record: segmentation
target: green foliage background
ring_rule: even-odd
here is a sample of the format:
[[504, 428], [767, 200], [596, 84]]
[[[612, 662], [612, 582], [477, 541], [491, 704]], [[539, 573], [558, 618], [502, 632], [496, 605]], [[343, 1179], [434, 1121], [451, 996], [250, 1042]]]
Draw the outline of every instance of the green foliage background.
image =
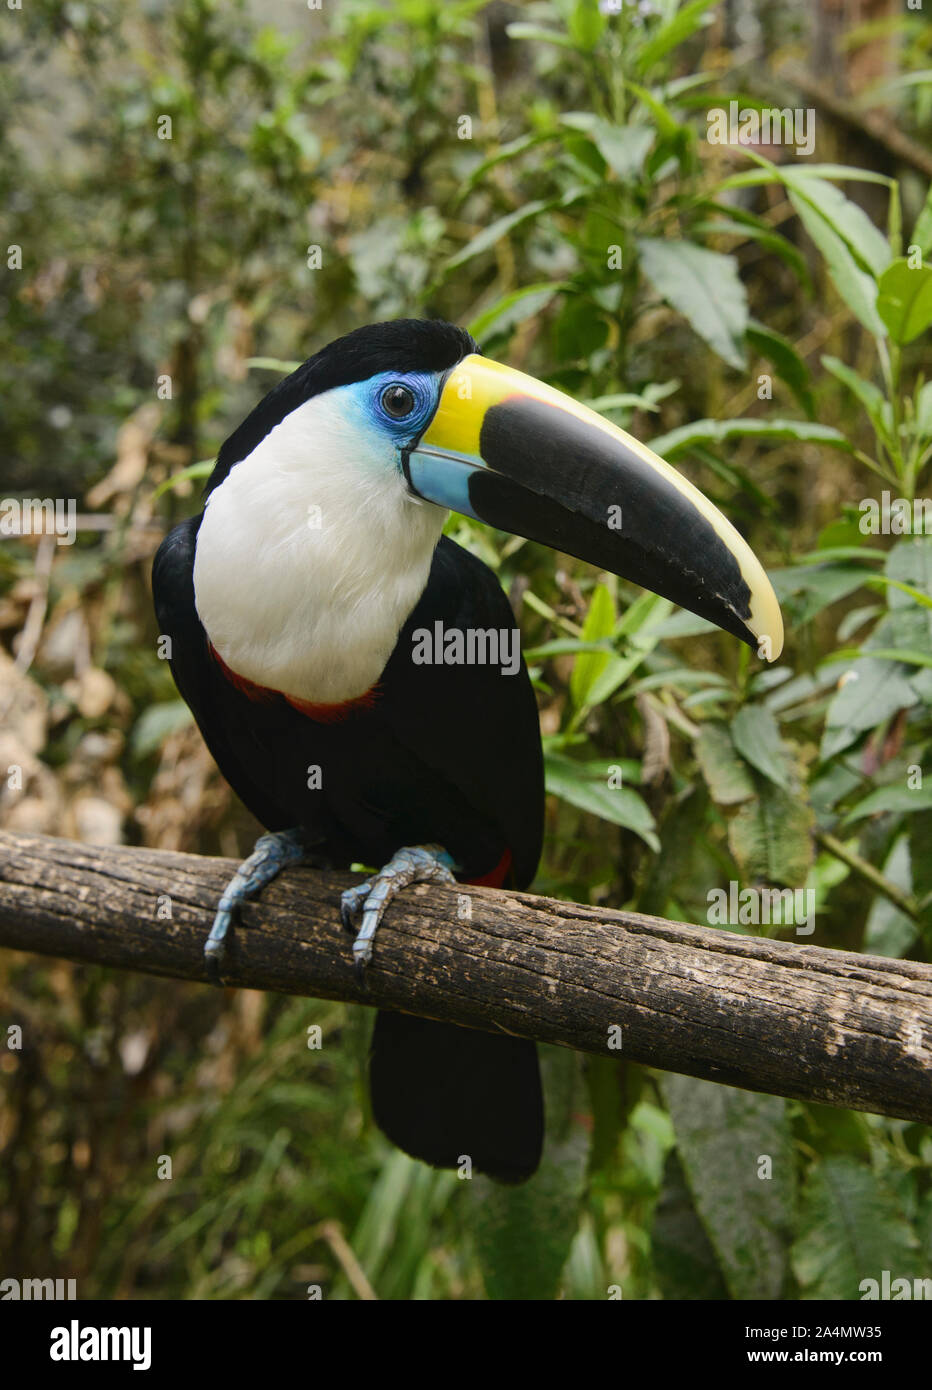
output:
[[[217, 776], [157, 654], [147, 572], [164, 526], [197, 505], [197, 484], [220, 442], [285, 367], [354, 325], [384, 317], [429, 313], [466, 324], [494, 354], [591, 403], [683, 468], [745, 532], [772, 572], [788, 624], [787, 652], [775, 668], [667, 602], [532, 545], [452, 518], [449, 530], [496, 568], [518, 609], [540, 699], [550, 800], [539, 891], [705, 923], [709, 890], [729, 884], [811, 887], [818, 907], [813, 944], [928, 960], [932, 934], [932, 791], [922, 783], [932, 736], [932, 537], [865, 535], [858, 503], [885, 490], [910, 502], [929, 490], [932, 381], [926, 381], [932, 302], [932, 201], [923, 178], [906, 166], [853, 168], [832, 125], [820, 119], [816, 157], [705, 141], [709, 108], [765, 105], [759, 66], [740, 67], [715, 0], [657, 0], [604, 13], [590, 0], [485, 8], [475, 2], [340, 0], [318, 10], [185, 0], [84, 4], [34, 0], [2, 18], [0, 149], [7, 268], [0, 271], [4, 494], [74, 496], [111, 522], [55, 556], [43, 588], [35, 542], [2, 540], [0, 625], [9, 653], [0, 669], [27, 787], [0, 792], [3, 825], [76, 836], [103, 825], [127, 841], [238, 855], [257, 830]], [[6, 954], [0, 962], [2, 1020], [24, 1027], [24, 1048], [0, 1056], [0, 1275], [77, 1277], [80, 1297], [299, 1298], [317, 1284], [325, 1297], [456, 1298], [857, 1298], [862, 1278], [929, 1276], [932, 1251], [932, 1138], [922, 1126], [722, 1088], [632, 1064], [544, 1049], [549, 1143], [540, 1175], [516, 1193], [432, 1171], [391, 1150], [370, 1122], [362, 1082], [369, 1021], [365, 1011], [311, 1001], [214, 991]], [[907, 132], [919, 132], [932, 107], [927, 23], [906, 12], [886, 27], [900, 73], [873, 96]], [[761, 18], [774, 52], [805, 51], [807, 15], [794, 9]], [[42, 638], [23, 659], [27, 617], [39, 602]], [[792, 926], [730, 927], [794, 937]]]

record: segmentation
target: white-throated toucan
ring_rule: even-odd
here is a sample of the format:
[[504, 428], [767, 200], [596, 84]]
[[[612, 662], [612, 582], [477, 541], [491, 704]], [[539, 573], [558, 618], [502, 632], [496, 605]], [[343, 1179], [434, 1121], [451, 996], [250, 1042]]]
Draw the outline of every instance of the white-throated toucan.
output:
[[[783, 647], [780, 610], [763, 569], [737, 531], [695, 487], [631, 436], [556, 390], [482, 357], [469, 334], [443, 321], [402, 320], [366, 326], [332, 343], [275, 386], [223, 445], [207, 487], [204, 512], [174, 527], [156, 554], [152, 583], [161, 633], [170, 636], [173, 676], [225, 778], [268, 831], [225, 892], [207, 946], [208, 975], [219, 981], [225, 936], [238, 902], [309, 851], [341, 869], [357, 861], [386, 868], [344, 896], [344, 922], [361, 921], [353, 952], [359, 968], [371, 959], [374, 930], [388, 900], [404, 884], [429, 877], [527, 888], [534, 876], [541, 848], [544, 793], [536, 700], [524, 665], [447, 660], [445, 643], [425, 662], [422, 635], [514, 632], [514, 615], [493, 571], [441, 533], [449, 508], [583, 559], [678, 602], [775, 658]], [[370, 1073], [374, 1117], [392, 1141], [426, 1162], [453, 1168], [468, 1154], [475, 1169], [509, 1182], [527, 1178], [539, 1164], [543, 1111], [535, 1046], [529, 1041], [381, 1011], [373, 1032]]]

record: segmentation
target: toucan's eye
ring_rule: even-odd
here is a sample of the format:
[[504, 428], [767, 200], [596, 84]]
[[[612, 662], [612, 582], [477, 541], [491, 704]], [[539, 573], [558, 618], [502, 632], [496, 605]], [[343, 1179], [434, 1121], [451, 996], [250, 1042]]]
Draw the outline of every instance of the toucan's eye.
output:
[[389, 416], [394, 419], [403, 419], [412, 413], [416, 404], [415, 396], [409, 387], [396, 383], [388, 386], [383, 392], [381, 398], [382, 407]]

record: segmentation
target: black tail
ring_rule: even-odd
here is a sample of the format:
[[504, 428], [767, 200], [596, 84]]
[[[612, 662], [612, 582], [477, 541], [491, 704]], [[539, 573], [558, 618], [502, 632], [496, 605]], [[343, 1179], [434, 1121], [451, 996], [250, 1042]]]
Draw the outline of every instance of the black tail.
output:
[[532, 1176], [539, 1163], [543, 1139], [543, 1102], [535, 1043], [503, 1034], [494, 1035], [407, 1015], [378, 1011], [372, 1038], [370, 1057], [370, 1081], [374, 1119], [392, 1142], [413, 1156], [438, 1167], [454, 1168], [468, 1155], [474, 1170], [504, 1182], [518, 1183]]

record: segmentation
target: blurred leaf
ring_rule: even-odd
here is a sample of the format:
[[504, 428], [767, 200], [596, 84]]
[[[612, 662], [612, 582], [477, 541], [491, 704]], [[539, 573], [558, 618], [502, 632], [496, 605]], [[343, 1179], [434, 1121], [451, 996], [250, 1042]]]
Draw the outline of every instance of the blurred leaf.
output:
[[727, 1300], [729, 1295], [713, 1247], [699, 1218], [678, 1157], [675, 1152], [668, 1155], [664, 1172], [663, 1186], [655, 1208], [651, 1237], [651, 1246], [655, 1270], [662, 1295], [667, 1300]]
[[925, 811], [911, 817], [909, 824], [909, 848], [913, 894], [920, 907], [920, 914], [923, 930], [928, 934], [932, 928], [932, 811]]
[[526, 286], [503, 297], [477, 315], [466, 328], [481, 344], [483, 338], [493, 333], [496, 337], [510, 334], [515, 327], [542, 311], [565, 286], [560, 282], [551, 284]]
[[592, 52], [605, 29], [606, 19], [595, 0], [577, 0], [569, 16], [568, 32], [575, 44], [585, 52]]
[[746, 294], [733, 257], [710, 251], [688, 242], [647, 238], [639, 238], [637, 244], [644, 272], [657, 294], [684, 316], [699, 335], [728, 363], [738, 369], [745, 367], [744, 338], [748, 321]]
[[[674, 1124], [678, 1153], [697, 1212], [716, 1254], [732, 1299], [779, 1299], [784, 1291], [788, 1270], [788, 1241], [794, 1206], [794, 1157], [785, 1099], [761, 1095], [666, 1072], [659, 1083]], [[765, 1159], [769, 1159], [770, 1177], [762, 1177]]]
[[588, 298], [576, 295], [567, 298], [554, 324], [555, 353], [558, 359], [566, 362], [584, 360], [604, 345], [608, 336], [608, 325], [601, 313], [596, 309]]
[[193, 480], [209, 477], [215, 467], [216, 459], [199, 461], [171, 475], [157, 486], [152, 495], [153, 503], [166, 492], [184, 481]]
[[624, 181], [633, 180], [640, 174], [647, 154], [653, 143], [655, 136], [652, 128], [635, 126], [619, 127], [586, 113], [565, 113], [561, 118], [563, 124], [584, 132], [593, 141], [609, 168]]
[[650, 447], [663, 457], [668, 458], [700, 443], [710, 442], [726, 442], [732, 438], [753, 437], [777, 441], [795, 440], [822, 444], [848, 452], [853, 452], [852, 446], [842, 433], [833, 427], [810, 421], [743, 418], [722, 420], [702, 419], [674, 429], [650, 441]]
[[932, 254], [932, 183], [930, 183], [926, 198], [915, 225], [910, 243], [920, 246], [924, 259]]
[[271, 357], [260, 357], [248, 357], [245, 364], [248, 368], [278, 371], [285, 375], [292, 373], [303, 364], [299, 361], [287, 361]]
[[812, 860], [811, 830], [813, 822], [813, 812], [804, 800], [767, 781], [758, 780], [758, 799], [744, 803], [730, 822], [728, 833], [729, 846], [743, 873], [750, 880], [760, 880], [792, 887], [803, 886]]
[[932, 808], [932, 788], [913, 788], [903, 785], [889, 785], [875, 789], [844, 816], [846, 824], [869, 815], [891, 812], [901, 812], [909, 814]]
[[820, 753], [822, 760], [829, 759], [848, 747], [862, 734], [886, 721], [901, 709], [909, 708], [917, 702], [917, 697], [906, 679], [897, 669], [886, 662], [865, 657], [856, 661], [852, 666], [845, 682], [836, 693], [828, 709]]
[[193, 714], [183, 699], [177, 699], [152, 706], [144, 711], [134, 726], [131, 738], [131, 746], [133, 754], [140, 758], [146, 757], [160, 746], [168, 736], [187, 726], [193, 722]]
[[647, 109], [653, 117], [659, 133], [664, 140], [672, 140], [676, 138], [683, 128], [668, 110], [661, 99], [648, 89], [626, 78], [625, 86]]
[[831, 356], [822, 356], [822, 365], [847, 387], [861, 403], [867, 413], [876, 432], [880, 438], [889, 441], [891, 437], [892, 411], [882, 392], [872, 383], [866, 380], [839, 359]]
[[660, 848], [653, 817], [641, 797], [626, 786], [609, 786], [607, 773], [603, 770], [599, 775], [593, 776], [572, 759], [554, 752], [546, 752], [545, 757], [546, 790], [584, 811], [589, 812], [635, 833], [656, 853]]
[[478, 1250], [488, 1297], [498, 1300], [553, 1299], [578, 1226], [578, 1207], [583, 1191], [588, 1149], [586, 1133], [573, 1116], [582, 1093], [577, 1056], [561, 1048], [540, 1048], [548, 1115], [547, 1141], [539, 1170], [529, 1182], [516, 1186], [494, 1183], [481, 1176], [469, 1180], [470, 1226]]
[[528, 40], [544, 42], [573, 50], [576, 46], [569, 37], [559, 31], [535, 24], [523, 22], [512, 22], [506, 25], [506, 32], [509, 38], [517, 40]]
[[[863, 949], [868, 952], [897, 959], [902, 958], [913, 946], [919, 934], [919, 927], [912, 917], [903, 912], [879, 892], [873, 899], [865, 928]], [[908, 895], [912, 893], [910, 846], [908, 835], [899, 835], [882, 866], [884, 878]]]
[[829, 1157], [811, 1168], [804, 1191], [799, 1226], [801, 1231], [793, 1246], [792, 1260], [803, 1299], [857, 1300], [862, 1296], [861, 1283], [868, 1277], [880, 1281], [883, 1270], [891, 1271], [896, 1278], [920, 1274], [915, 1253], [916, 1241], [884, 1176], [850, 1157]]
[[789, 193], [790, 200], [805, 228], [825, 260], [830, 275], [843, 300], [863, 325], [877, 337], [884, 337], [886, 331], [877, 310], [877, 284], [871, 275], [859, 267], [846, 242], [809, 202], [791, 189]]
[[720, 805], [733, 805], [747, 800], [755, 794], [754, 783], [746, 765], [736, 752], [727, 726], [723, 723], [708, 721], [702, 724], [694, 746], [697, 758], [713, 799]]
[[791, 761], [783, 745], [776, 719], [771, 711], [761, 706], [746, 705], [736, 713], [731, 724], [731, 736], [735, 749], [746, 761], [772, 782], [788, 791], [792, 788]]
[[[611, 636], [616, 624], [615, 603], [611, 592], [605, 584], [597, 584], [593, 590], [582, 631], [582, 640], [588, 642], [598, 642]], [[589, 693], [596, 679], [604, 669], [610, 658], [609, 653], [589, 652], [580, 652], [574, 663], [570, 679], [570, 695], [575, 708], [579, 709], [586, 704]]]
[[484, 228], [471, 239], [469, 243], [445, 262], [445, 272], [448, 273], [491, 248], [500, 240], [517, 227], [555, 206], [557, 200], [536, 200], [525, 204], [500, 218]]
[[642, 73], [649, 73], [667, 53], [678, 46], [710, 20], [704, 13], [718, 0], [690, 0], [685, 5], [668, 13], [659, 29], [643, 46], [637, 56], [637, 70]]
[[790, 342], [782, 335], [752, 319], [748, 323], [747, 336], [748, 343], [771, 362], [779, 375], [790, 387], [802, 407], [811, 419], [815, 413], [815, 406], [810, 384], [808, 368]]
[[880, 276], [891, 262], [891, 250], [886, 238], [874, 224], [860, 205], [849, 199], [831, 183], [796, 168], [783, 168], [778, 175], [787, 188], [806, 200], [824, 219], [834, 232], [845, 241], [862, 264], [869, 269], [875, 278]]
[[882, 275], [879, 284], [878, 310], [894, 341], [900, 344], [909, 343], [932, 324], [932, 267], [924, 266], [911, 269], [904, 258], [894, 262]]

